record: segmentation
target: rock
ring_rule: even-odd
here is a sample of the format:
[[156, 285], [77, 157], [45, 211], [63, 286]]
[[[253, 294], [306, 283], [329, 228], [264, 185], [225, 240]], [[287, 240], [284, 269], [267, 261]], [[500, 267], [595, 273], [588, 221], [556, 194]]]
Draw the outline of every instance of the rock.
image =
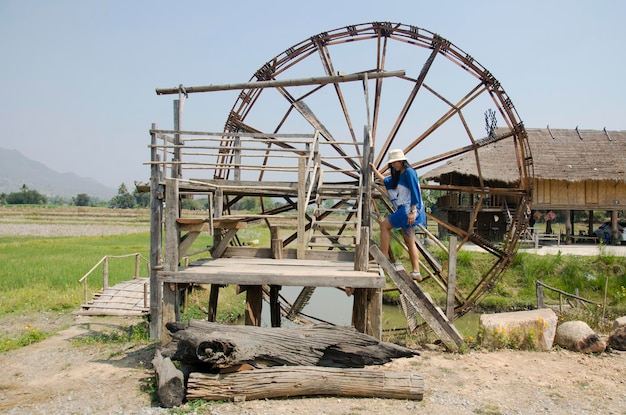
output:
[[622, 325], [613, 330], [609, 337], [608, 343], [612, 348], [617, 350], [626, 351], [626, 325]]
[[520, 349], [533, 349], [548, 350], [552, 348], [558, 319], [554, 311], [548, 308], [534, 310], [491, 314], [484, 314], [480, 316], [479, 329], [481, 333], [481, 343], [483, 347], [494, 348], [510, 347]]
[[614, 330], [620, 327], [625, 326], [626, 326], [626, 316], [622, 316], [614, 320], [612, 329]]
[[606, 342], [601, 339], [585, 322], [579, 321], [571, 321], [560, 324], [556, 330], [555, 343], [562, 347], [566, 348], [570, 350], [585, 353], [597, 353], [604, 352], [606, 348]]

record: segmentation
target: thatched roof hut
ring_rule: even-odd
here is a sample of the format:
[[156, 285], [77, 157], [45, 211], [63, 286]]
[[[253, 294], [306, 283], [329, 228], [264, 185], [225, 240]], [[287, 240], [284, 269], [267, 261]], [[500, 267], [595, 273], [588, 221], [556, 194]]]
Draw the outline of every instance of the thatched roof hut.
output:
[[[626, 131], [587, 130], [571, 129], [527, 129], [528, 140], [534, 166], [529, 173], [533, 178], [533, 209], [572, 210], [606, 210], [617, 211], [626, 209]], [[478, 164], [484, 181], [512, 185], [519, 179], [515, 157], [510, 141], [502, 140], [478, 149], [479, 164], [473, 152], [467, 153], [420, 176], [443, 184], [448, 184], [478, 177]]]
[[[533, 160], [535, 180], [556, 180], [570, 182], [577, 182], [589, 180], [597, 181], [626, 182], [626, 131], [547, 129], [526, 129]], [[479, 149], [478, 154], [483, 179], [511, 183], [516, 182], [519, 178], [515, 156], [509, 140], [502, 140]], [[422, 175], [423, 178], [440, 182], [444, 177], [453, 173], [468, 176], [478, 176], [477, 164], [473, 153], [467, 153], [448, 162]]]

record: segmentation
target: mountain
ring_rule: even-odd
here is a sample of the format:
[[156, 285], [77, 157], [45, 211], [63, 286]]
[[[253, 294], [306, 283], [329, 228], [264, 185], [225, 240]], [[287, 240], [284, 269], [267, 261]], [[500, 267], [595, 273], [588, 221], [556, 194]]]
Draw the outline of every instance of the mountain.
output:
[[53, 170], [41, 163], [30, 159], [15, 150], [0, 148], [0, 193], [10, 193], [18, 191], [25, 185], [30, 189], [47, 196], [57, 196], [65, 198], [70, 198], [82, 193], [105, 200], [108, 200], [117, 194], [117, 190], [108, 187], [90, 178], [81, 177], [73, 173], [60, 173]]

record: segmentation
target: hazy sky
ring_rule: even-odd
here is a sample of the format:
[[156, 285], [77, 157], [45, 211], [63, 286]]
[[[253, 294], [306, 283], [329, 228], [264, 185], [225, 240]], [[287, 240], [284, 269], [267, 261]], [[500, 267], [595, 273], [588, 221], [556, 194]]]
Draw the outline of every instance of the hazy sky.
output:
[[[157, 96], [154, 88], [243, 82], [272, 57], [315, 34], [353, 24], [381, 21], [399, 22], [424, 28], [443, 36], [475, 58], [501, 82], [527, 128], [537, 127], [626, 130], [626, 83], [624, 79], [626, 2], [619, 0], [430, 1], [404, 0], [315, 1], [190, 1], [0, 0], [0, 124], [2, 128], [0, 148], [15, 149], [55, 170], [90, 177], [112, 188], [149, 178], [149, 170], [143, 163], [149, 160], [149, 129], [152, 123], [171, 129], [173, 96]], [[222, 92], [216, 104], [207, 109], [207, 131], [220, 131], [237, 95]]]

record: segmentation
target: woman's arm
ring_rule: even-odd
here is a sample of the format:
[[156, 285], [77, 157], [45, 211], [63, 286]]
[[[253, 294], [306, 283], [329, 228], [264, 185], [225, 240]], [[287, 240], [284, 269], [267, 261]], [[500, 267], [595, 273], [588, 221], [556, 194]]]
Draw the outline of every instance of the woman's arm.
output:
[[370, 165], [372, 169], [372, 171], [381, 182], [384, 182], [384, 176], [381, 174], [373, 163], [370, 163]]

